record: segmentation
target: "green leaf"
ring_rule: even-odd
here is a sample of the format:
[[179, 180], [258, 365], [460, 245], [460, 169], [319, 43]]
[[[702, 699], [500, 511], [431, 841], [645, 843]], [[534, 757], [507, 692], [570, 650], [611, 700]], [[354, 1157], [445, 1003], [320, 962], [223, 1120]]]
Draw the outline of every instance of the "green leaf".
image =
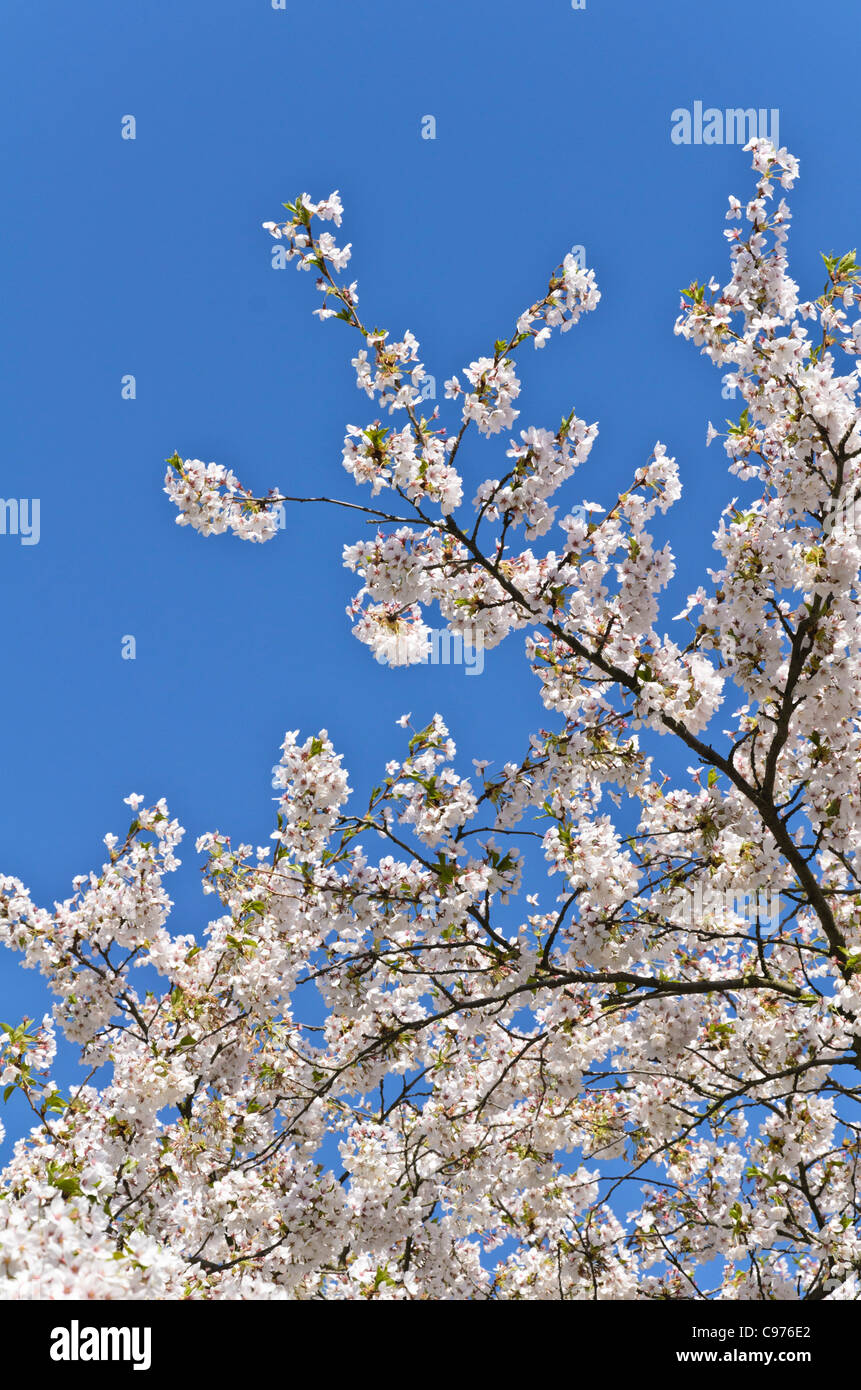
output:
[[436, 870], [441, 887], [448, 887], [453, 881], [457, 871], [457, 867], [456, 863], [450, 863], [445, 860], [444, 856], [440, 855]]
[[68, 1165], [62, 1165], [49, 1161], [46, 1172], [49, 1182], [66, 1196], [83, 1196], [78, 1174]]

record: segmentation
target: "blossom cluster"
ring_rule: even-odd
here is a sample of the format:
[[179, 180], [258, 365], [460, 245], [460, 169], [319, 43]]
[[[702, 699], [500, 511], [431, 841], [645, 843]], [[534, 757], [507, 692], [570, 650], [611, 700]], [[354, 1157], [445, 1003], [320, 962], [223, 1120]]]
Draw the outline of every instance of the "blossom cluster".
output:
[[[569, 327], [599, 300], [593, 277], [570, 256], [510, 333], [446, 384], [450, 425], [420, 415], [418, 342], [363, 325], [355, 287], [337, 280], [350, 255], [313, 221], [342, 222], [338, 194], [316, 204], [304, 193], [269, 230], [301, 268], [317, 270], [324, 308], [363, 338], [353, 365], [365, 396], [404, 424], [348, 426], [342, 462], [369, 497], [377, 533], [344, 551], [362, 586], [349, 608], [357, 638], [393, 665], [427, 658], [431, 605], [450, 629], [489, 649], [520, 630], [547, 719], [508, 763], [463, 765], [442, 715], [416, 728], [405, 714], [402, 747], [358, 806], [329, 733], [287, 733], [273, 777], [277, 810], [270, 845], [253, 848], [215, 832], [200, 837], [204, 891], [217, 905], [205, 930], [172, 933], [166, 884], [183, 832], [164, 804], [129, 798], [133, 818], [124, 839], [107, 836], [108, 860], [49, 911], [13, 876], [0, 877], [0, 941], [45, 976], [56, 998], [50, 1018], [0, 1033], [1, 1074], [36, 1119], [0, 1175], [0, 1285], [14, 1297], [382, 1299], [858, 1299], [861, 1273], [861, 1134], [851, 1106], [861, 1098], [861, 644], [858, 534], [832, 517], [861, 494], [859, 270], [852, 254], [826, 258], [827, 288], [805, 301], [787, 271], [788, 206], [773, 191], [793, 187], [798, 161], [765, 141], [752, 140], [755, 196], [730, 206], [731, 279], [687, 288], [676, 328], [735, 381], [745, 407], [723, 440], [735, 496], [712, 530], [716, 562], [666, 632], [659, 603], [676, 567], [659, 527], [681, 495], [682, 469], [660, 440], [618, 496], [587, 503], [569, 495], [574, 472], [589, 464], [598, 428], [570, 410], [556, 430], [528, 426], [509, 439], [500, 475], [478, 483], [467, 518], [461, 452], [468, 437], [514, 430], [517, 347]], [[265, 540], [279, 493], [255, 500], [226, 469], [173, 458], [167, 488], [187, 525]], [[55, 1024], [78, 1049], [87, 1074], [67, 1097], [49, 1081]], [[687, 773], [671, 778], [658, 761], [667, 739], [686, 754]]]
[[262, 542], [272, 538], [279, 527], [278, 499], [273, 492], [267, 500], [254, 499], [231, 470], [213, 462], [206, 464], [199, 460], [182, 460], [176, 453], [168, 461], [168, 468], [165, 478], [165, 491], [178, 510], [177, 525], [189, 525], [204, 535], [219, 534], [229, 530], [241, 539]]

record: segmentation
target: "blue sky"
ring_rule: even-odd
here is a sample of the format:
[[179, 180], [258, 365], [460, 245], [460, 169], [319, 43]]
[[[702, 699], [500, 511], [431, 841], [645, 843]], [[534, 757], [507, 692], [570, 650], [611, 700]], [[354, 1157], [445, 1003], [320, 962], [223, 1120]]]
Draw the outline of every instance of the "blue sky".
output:
[[[789, 256], [806, 295], [822, 288], [820, 252], [857, 246], [861, 210], [856, 97], [850, 72], [822, 81], [856, 31], [853, 0], [659, 0], [592, 0], [575, 12], [567, 0], [421, 0], [273, 7], [270, 0], [173, 0], [172, 5], [6, 0], [0, 73], [5, 355], [0, 494], [41, 501], [39, 545], [0, 535], [4, 662], [0, 870], [20, 877], [44, 905], [69, 895], [73, 875], [101, 865], [104, 833], [126, 830], [128, 792], [165, 797], [188, 831], [182, 872], [173, 881], [178, 931], [206, 922], [192, 840], [207, 828], [265, 844], [273, 820], [271, 773], [285, 729], [329, 730], [361, 795], [400, 745], [394, 720], [407, 709], [423, 724], [436, 709], [445, 715], [465, 759], [517, 757], [543, 715], [518, 635], [488, 657], [479, 680], [450, 667], [385, 670], [352, 637], [344, 609], [356, 582], [341, 566], [341, 547], [365, 534], [351, 515], [321, 508], [290, 511], [286, 530], [263, 548], [178, 528], [161, 484], [168, 453], [227, 463], [254, 487], [362, 499], [339, 463], [345, 423], [365, 424], [370, 404], [355, 388], [349, 330], [311, 317], [318, 300], [309, 278], [271, 269], [271, 242], [260, 226], [300, 192], [341, 192], [364, 316], [399, 336], [410, 327], [438, 384], [491, 345], [544, 290], [548, 275], [572, 244], [583, 245], [604, 294], [598, 312], [542, 352], [524, 355], [521, 425], [553, 425], [573, 406], [602, 433], [569, 498], [611, 501], [659, 438], [680, 461], [686, 496], [665, 520], [680, 572], [664, 610], [666, 625], [712, 561], [710, 530], [735, 491], [719, 446], [704, 450], [706, 423], [739, 412], [721, 398], [719, 373], [672, 332], [681, 285], [727, 272], [726, 195], [752, 189], [749, 159], [737, 145], [674, 145], [670, 113], [700, 100], [707, 106], [780, 109], [780, 140], [802, 159]], [[43, 988], [5, 956], [0, 963], [0, 1018], [44, 1011]], [[504, 438], [467, 454], [470, 484], [493, 472]], [[421, 139], [422, 116], [436, 117], [436, 140]], [[121, 378], [135, 375], [136, 400], [121, 399]], [[136, 117], [136, 140], [121, 139], [123, 116]], [[124, 636], [136, 637], [136, 660], [121, 659]], [[15, 1134], [26, 1117], [4, 1116]]]

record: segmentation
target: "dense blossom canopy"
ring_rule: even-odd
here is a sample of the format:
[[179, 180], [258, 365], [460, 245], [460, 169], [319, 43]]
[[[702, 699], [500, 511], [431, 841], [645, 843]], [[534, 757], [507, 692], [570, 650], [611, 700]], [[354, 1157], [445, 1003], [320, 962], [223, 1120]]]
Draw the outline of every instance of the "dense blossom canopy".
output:
[[[446, 383], [446, 405], [424, 418], [418, 341], [365, 327], [355, 286], [338, 278], [351, 256], [320, 223], [342, 224], [340, 198], [289, 203], [285, 222], [264, 224], [323, 292], [318, 317], [344, 319], [362, 339], [352, 365], [379, 418], [346, 430], [343, 466], [370, 495], [358, 511], [379, 521], [378, 533], [344, 552], [362, 585], [350, 610], [356, 635], [376, 656], [421, 662], [429, 646], [428, 610], [489, 649], [520, 629], [549, 722], [495, 774], [482, 762], [464, 777], [443, 717], [405, 732], [377, 787], [357, 806], [328, 733], [286, 735], [274, 778], [280, 799], [271, 848], [203, 835], [204, 889], [219, 905], [203, 937], [171, 933], [166, 883], [182, 833], [165, 806], [130, 797], [133, 819], [125, 838], [107, 837], [108, 861], [51, 911], [35, 904], [19, 880], [0, 877], [0, 940], [46, 976], [56, 997], [52, 1015], [0, 1033], [2, 1084], [24, 1091], [38, 1122], [16, 1145], [0, 1182], [0, 1276], [18, 1297], [541, 1299], [858, 1297], [861, 1004], [859, 529], [853, 523], [861, 482], [859, 274], [852, 256], [828, 259], [825, 293], [802, 303], [784, 257], [790, 211], [774, 187], [792, 188], [798, 162], [784, 150], [752, 140], [755, 193], [746, 206], [730, 199], [731, 280], [689, 286], [675, 327], [733, 380], [745, 409], [724, 440], [731, 471], [754, 500], [726, 506], [713, 537], [718, 562], [684, 608], [684, 639], [658, 629], [658, 598], [675, 571], [671, 549], [653, 534], [681, 491], [678, 467], [660, 442], [621, 495], [600, 505], [569, 494], [572, 475], [588, 461], [598, 430], [571, 411], [556, 430], [518, 427], [516, 349], [568, 330], [600, 300], [594, 277], [570, 254], [508, 336]], [[255, 496], [226, 468], [173, 456], [165, 485], [183, 524], [263, 542], [294, 499]], [[465, 504], [461, 454], [472, 432], [507, 435], [506, 462]], [[89, 1078], [66, 1096], [50, 1080], [55, 1024], [79, 1050]], [[676, 786], [654, 763], [660, 734], [686, 750], [689, 774]]]

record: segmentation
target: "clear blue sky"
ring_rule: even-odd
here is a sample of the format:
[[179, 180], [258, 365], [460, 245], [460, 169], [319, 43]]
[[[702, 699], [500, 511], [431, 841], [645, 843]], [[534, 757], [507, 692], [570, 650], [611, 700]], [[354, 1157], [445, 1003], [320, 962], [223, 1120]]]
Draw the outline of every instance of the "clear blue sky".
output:
[[[720, 446], [704, 449], [706, 423], [739, 411], [721, 398], [718, 372], [672, 332], [681, 285], [727, 272], [726, 195], [751, 190], [749, 159], [738, 146], [673, 145], [670, 112], [700, 100], [707, 106], [780, 108], [780, 138], [803, 162], [789, 252], [806, 295], [822, 288], [820, 252], [857, 246], [861, 219], [856, 81], [839, 59], [857, 44], [855, 0], [591, 0], [578, 12], [565, 0], [382, 0], [271, 7], [271, 0], [5, 1], [1, 69], [4, 353], [0, 495], [41, 500], [40, 544], [0, 535], [4, 654], [0, 870], [21, 877], [44, 905], [69, 895], [73, 875], [101, 865], [103, 833], [127, 828], [126, 793], [164, 796], [188, 830], [182, 874], [173, 877], [177, 930], [198, 929], [206, 920], [192, 840], [207, 828], [265, 844], [272, 824], [270, 773], [285, 729], [329, 729], [361, 794], [400, 745], [394, 720], [407, 709], [424, 722], [435, 709], [446, 715], [464, 759], [516, 757], [543, 716], [518, 635], [488, 657], [481, 679], [447, 667], [386, 671], [352, 638], [343, 609], [355, 585], [339, 555], [364, 529], [347, 514], [304, 508], [263, 548], [178, 528], [161, 484], [168, 453], [227, 463], [255, 487], [362, 498], [339, 464], [345, 423], [365, 424], [371, 403], [356, 391], [349, 359], [357, 346], [344, 326], [311, 318], [317, 299], [310, 278], [270, 268], [271, 241], [259, 227], [299, 192], [341, 191], [365, 317], [398, 335], [412, 328], [438, 384], [507, 331], [572, 244], [583, 244], [604, 293], [598, 312], [525, 362], [521, 425], [554, 425], [572, 405], [602, 432], [569, 500], [611, 501], [659, 437], [680, 461], [686, 496], [665, 521], [681, 565], [665, 623], [713, 560], [710, 532], [734, 491]], [[0, 962], [0, 1018], [44, 1011], [44, 990], [5, 955]], [[504, 438], [469, 454], [469, 483], [493, 472]], [[121, 400], [121, 377], [135, 374], [137, 399]], [[121, 660], [122, 637], [136, 637], [137, 660]], [[121, 118], [135, 115], [136, 140], [121, 140]], [[421, 118], [436, 118], [437, 139], [421, 139]], [[12, 1134], [26, 1119], [5, 1114]]]

